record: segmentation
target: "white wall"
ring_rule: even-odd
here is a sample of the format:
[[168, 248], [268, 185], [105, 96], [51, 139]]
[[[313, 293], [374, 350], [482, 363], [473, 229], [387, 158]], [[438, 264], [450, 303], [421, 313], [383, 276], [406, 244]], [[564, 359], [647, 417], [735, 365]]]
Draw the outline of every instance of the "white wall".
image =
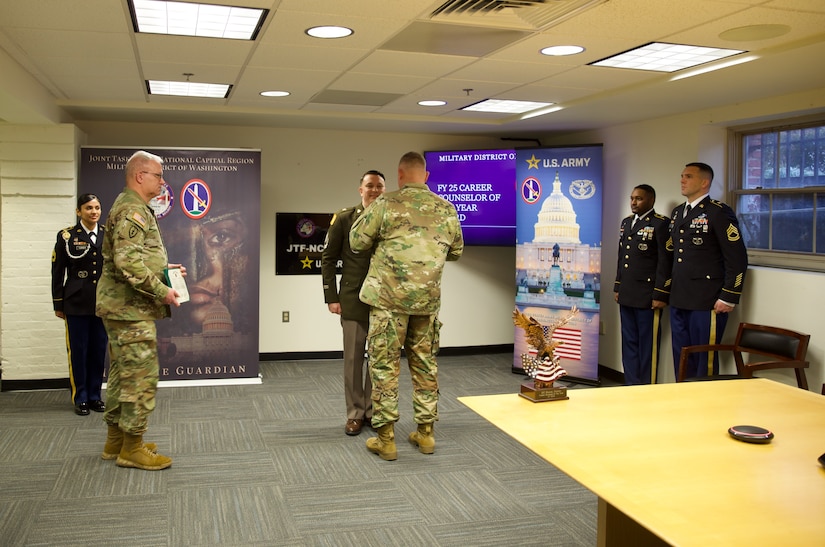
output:
[[[262, 149], [261, 326], [260, 353], [307, 352], [341, 350], [340, 328], [336, 317], [328, 313], [323, 302], [319, 276], [274, 276], [274, 228], [276, 212], [330, 212], [356, 203], [358, 178], [366, 169], [379, 169], [387, 175], [390, 188], [395, 188], [395, 165], [401, 154], [409, 150], [499, 147], [501, 142], [493, 138], [267, 128], [139, 124], [88, 122], [79, 125], [82, 144], [106, 146], [251, 148]], [[629, 211], [628, 196], [635, 185], [648, 182], [658, 190], [657, 210], [666, 214], [681, 200], [678, 182], [682, 167], [689, 161], [706, 161], [718, 169], [713, 194], [719, 198], [725, 183], [726, 127], [762, 118], [825, 108], [825, 90], [736, 105], [727, 108], [613, 127], [580, 134], [542, 137], [542, 144], [570, 145], [600, 142], [604, 144], [605, 186], [602, 277], [606, 290], [614, 277], [619, 222]], [[513, 340], [512, 313], [515, 251], [511, 248], [468, 248], [462, 260], [449, 264], [445, 272], [442, 314], [444, 347], [510, 344]], [[32, 318], [29, 326], [55, 332], [47, 282], [43, 283], [56, 230], [72, 221], [73, 202], [66, 197], [64, 188], [54, 194], [66, 211], [62, 219], [52, 208], [45, 215], [32, 206], [18, 213], [7, 195], [4, 181], [2, 222], [3, 316], [2, 331], [3, 379], [66, 377], [63, 339], [40, 336], [30, 344], [47, 345], [52, 363], [24, 352], [10, 353], [9, 341], [17, 341], [24, 327], [9, 319], [5, 307], [26, 305], [10, 298], [9, 283], [28, 285], [5, 267], [10, 260], [9, 241], [16, 222], [27, 219], [39, 235], [28, 242], [38, 293], [33, 311], [43, 318]], [[810, 388], [817, 392], [824, 380], [825, 322], [819, 320], [820, 310], [825, 309], [822, 293], [823, 275], [753, 267], [749, 272], [741, 305], [732, 313], [727, 338], [740, 320], [795, 327], [812, 334], [809, 377]], [[600, 338], [600, 364], [621, 371], [618, 308], [606, 293], [601, 310], [606, 334]], [[674, 375], [666, 320], [660, 378], [671, 382]], [[780, 381], [795, 385], [792, 372], [774, 374]], [[290, 323], [281, 323], [281, 311], [290, 311]], [[4, 154], [4, 163], [14, 159], [14, 154]]]
[[[275, 212], [331, 212], [358, 203], [359, 178], [368, 168], [384, 171], [390, 189], [397, 188], [396, 168], [399, 157], [408, 150], [426, 150], [499, 147], [501, 141], [489, 138], [264, 128], [99, 123], [82, 124], [79, 142], [67, 145], [67, 151], [79, 149], [79, 145], [163, 147], [253, 148], [262, 150], [260, 353], [338, 351], [342, 347], [339, 317], [329, 313], [324, 303], [320, 276], [275, 276]], [[47, 331], [35, 340], [21, 340], [19, 324], [8, 320], [3, 327], [4, 339], [28, 347], [46, 347], [47, 357], [10, 352], [12, 343], [0, 345], [4, 361], [3, 380], [60, 378], [67, 377], [64, 336], [51, 310], [49, 283], [49, 259], [57, 230], [73, 222], [75, 171], [72, 163], [70, 185], [51, 187], [51, 209], [43, 215], [34, 207], [17, 208], [18, 200], [6, 207], [13, 216], [3, 225], [3, 241], [19, 238], [13, 224], [23, 216], [37, 226], [38, 236], [28, 240], [36, 282], [22, 278], [21, 270], [3, 270], [4, 277], [16, 279], [19, 285], [30, 286], [35, 307], [26, 312]], [[513, 344], [513, 328], [510, 316], [513, 305], [515, 249], [469, 247], [460, 261], [448, 264], [444, 276], [441, 320], [445, 323], [442, 333], [442, 347]], [[281, 311], [290, 311], [290, 323], [281, 323]], [[15, 251], [2, 254], [8, 264]], [[15, 310], [22, 310], [25, 304], [12, 302]]]
[[54, 316], [50, 286], [51, 255], [57, 231], [75, 223], [77, 157], [79, 153], [77, 131], [72, 125], [14, 126], [0, 124], [0, 277], [0, 361], [4, 379], [37, 379], [68, 376], [64, 322]]

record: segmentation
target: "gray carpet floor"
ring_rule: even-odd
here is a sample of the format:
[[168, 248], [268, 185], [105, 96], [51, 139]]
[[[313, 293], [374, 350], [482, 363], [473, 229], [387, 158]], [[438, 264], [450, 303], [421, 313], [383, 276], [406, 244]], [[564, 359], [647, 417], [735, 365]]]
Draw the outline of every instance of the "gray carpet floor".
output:
[[409, 371], [401, 371], [400, 421], [396, 426], [398, 461], [386, 462], [365, 450], [364, 441], [375, 433], [365, 428], [360, 436], [346, 437], [341, 361], [285, 361], [261, 363], [262, 385], [161, 388], [146, 438], [175, 461], [170, 469], [154, 472], [122, 468], [100, 458], [106, 430], [99, 413], [80, 418], [73, 413], [66, 389], [0, 393], [0, 546], [71, 546], [89, 545], [192, 546], [196, 545], [473, 546], [528, 545], [589, 546], [596, 545], [596, 496], [458, 402], [458, 396], [516, 392], [523, 377], [510, 372], [511, 354], [440, 357], [440, 420], [435, 426], [436, 452], [424, 456], [405, 440], [413, 428]]

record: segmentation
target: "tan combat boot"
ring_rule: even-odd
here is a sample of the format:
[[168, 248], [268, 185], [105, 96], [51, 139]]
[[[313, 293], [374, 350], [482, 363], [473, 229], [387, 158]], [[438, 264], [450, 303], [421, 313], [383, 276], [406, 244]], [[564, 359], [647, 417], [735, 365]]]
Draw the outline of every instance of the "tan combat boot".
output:
[[409, 441], [413, 444], [418, 446], [420, 452], [424, 454], [430, 454], [434, 453], [435, 440], [433, 433], [433, 426], [432, 422], [427, 424], [418, 424], [417, 430], [409, 435]]
[[[108, 425], [107, 438], [101, 457], [104, 460], [116, 460], [122, 448], [123, 440], [123, 432], [115, 425]], [[155, 443], [144, 443], [144, 447], [145, 447], [152, 452], [156, 452], [157, 447]]]
[[142, 442], [142, 434], [135, 435], [124, 432], [122, 448], [116, 461], [117, 466], [136, 468], [146, 470], [160, 470], [170, 467], [172, 463], [172, 459], [149, 450]]
[[378, 455], [383, 459], [389, 461], [397, 460], [397, 452], [394, 437], [394, 423], [390, 423], [382, 426], [377, 429], [378, 437], [372, 437], [366, 441], [366, 446], [368, 450]]

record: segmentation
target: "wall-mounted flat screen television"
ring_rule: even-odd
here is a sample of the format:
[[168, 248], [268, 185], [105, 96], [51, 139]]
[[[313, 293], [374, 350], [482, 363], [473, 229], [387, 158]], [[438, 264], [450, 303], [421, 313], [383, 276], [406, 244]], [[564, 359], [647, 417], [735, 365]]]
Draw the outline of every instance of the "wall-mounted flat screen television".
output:
[[456, 208], [462, 227], [465, 245], [488, 246], [516, 246], [516, 155], [513, 149], [487, 150], [433, 151], [424, 153], [429, 173], [428, 186], [432, 191], [451, 202]]

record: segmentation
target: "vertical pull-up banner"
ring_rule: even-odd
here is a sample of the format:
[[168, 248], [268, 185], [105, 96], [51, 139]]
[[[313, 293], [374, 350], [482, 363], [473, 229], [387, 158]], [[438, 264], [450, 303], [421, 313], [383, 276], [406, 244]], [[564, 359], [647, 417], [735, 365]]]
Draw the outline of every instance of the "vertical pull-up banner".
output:
[[[164, 184], [161, 195], [149, 202], [158, 219], [170, 263], [179, 263], [187, 268], [186, 282], [192, 299], [172, 311], [172, 318], [157, 321], [160, 370], [160, 380], [257, 379], [259, 374], [259, 307], [261, 156], [260, 150], [173, 149], [142, 148], [163, 158]], [[93, 193], [100, 198], [103, 224], [115, 199], [125, 186], [125, 166], [128, 159], [138, 148], [108, 148], [82, 147], [78, 193]]]
[[[603, 177], [602, 168], [602, 145], [518, 150], [516, 171], [518, 196], [517, 201], [516, 306], [523, 313], [535, 319], [549, 331], [549, 326], [567, 316], [574, 305], [579, 311], [570, 322], [552, 332], [552, 339], [563, 343], [554, 351], [570, 378], [592, 381], [598, 381], [598, 361]], [[523, 369], [520, 355], [530, 353], [523, 329], [515, 327], [514, 371]]]

